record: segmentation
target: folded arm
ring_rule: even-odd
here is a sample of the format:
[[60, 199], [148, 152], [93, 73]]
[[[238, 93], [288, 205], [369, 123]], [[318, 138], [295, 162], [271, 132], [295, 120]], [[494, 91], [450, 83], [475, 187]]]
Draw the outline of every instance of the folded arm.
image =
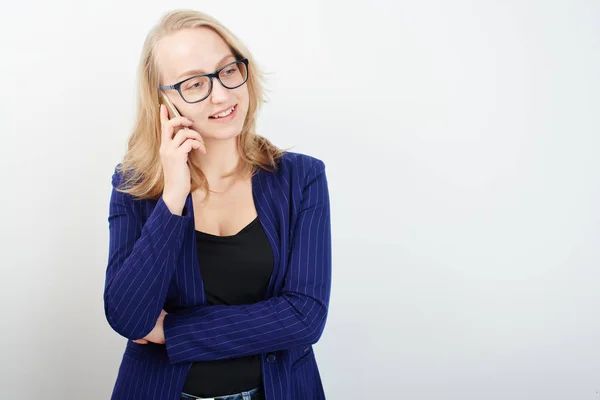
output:
[[131, 339], [138, 339], [147, 335], [154, 327], [164, 305], [170, 280], [174, 271], [176, 260], [182, 248], [185, 228], [191, 217], [172, 214], [161, 197], [142, 228], [141, 222], [134, 211], [135, 204], [132, 196], [124, 193], [118, 192], [116, 188], [120, 182], [120, 175], [115, 171], [112, 181], [113, 186], [109, 208], [109, 251], [104, 292], [104, 301], [105, 315], [111, 327], [122, 336]]
[[215, 305], [201, 305], [165, 315], [164, 328], [166, 349], [171, 363], [223, 359], [274, 351], [317, 342], [323, 332], [327, 315], [331, 283], [331, 247], [329, 195], [324, 163], [318, 160], [308, 174], [299, 215], [293, 236], [284, 286], [280, 295], [254, 304], [229, 306]]

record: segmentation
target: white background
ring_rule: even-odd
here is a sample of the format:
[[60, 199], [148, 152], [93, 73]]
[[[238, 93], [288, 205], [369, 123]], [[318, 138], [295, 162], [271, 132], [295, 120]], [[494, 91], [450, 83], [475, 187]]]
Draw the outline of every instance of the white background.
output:
[[259, 132], [279, 145], [323, 159], [327, 165], [332, 209], [334, 277], [328, 325], [315, 350], [328, 399], [410, 399], [503, 400], [600, 399], [600, 138], [600, 4], [594, 0], [520, 1], [284, 1], [73, 1], [3, 3], [0, 15], [1, 79], [0, 111], [2, 195], [0, 199], [1, 292], [0, 391], [1, 399], [109, 399], [126, 340], [111, 330], [104, 317], [102, 298], [108, 247], [108, 204], [113, 167], [121, 160], [133, 121], [136, 69], [143, 40], [150, 27], [170, 8], [197, 7], [221, 20], [246, 43], [269, 76], [270, 101], [260, 115]]

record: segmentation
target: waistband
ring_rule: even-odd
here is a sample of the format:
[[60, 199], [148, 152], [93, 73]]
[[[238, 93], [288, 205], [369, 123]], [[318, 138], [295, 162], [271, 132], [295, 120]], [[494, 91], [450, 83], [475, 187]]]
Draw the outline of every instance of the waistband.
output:
[[242, 393], [231, 394], [223, 396], [213, 397], [205, 398], [207, 397], [199, 397], [189, 394], [182, 392], [180, 398], [182, 400], [257, 400], [264, 399], [262, 388], [255, 388], [248, 391], [240, 392]]

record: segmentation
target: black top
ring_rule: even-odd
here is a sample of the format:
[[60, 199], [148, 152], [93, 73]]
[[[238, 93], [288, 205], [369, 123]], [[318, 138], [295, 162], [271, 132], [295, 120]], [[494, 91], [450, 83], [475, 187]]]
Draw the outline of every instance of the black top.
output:
[[[273, 269], [274, 259], [272, 249], [258, 217], [236, 234], [229, 236], [216, 236], [196, 230], [197, 254], [206, 297], [207, 305], [231, 305], [252, 304], [263, 300]], [[213, 397], [242, 392], [262, 386], [261, 357], [257, 355], [209, 361], [193, 362], [184, 385], [183, 392], [200, 397]]]

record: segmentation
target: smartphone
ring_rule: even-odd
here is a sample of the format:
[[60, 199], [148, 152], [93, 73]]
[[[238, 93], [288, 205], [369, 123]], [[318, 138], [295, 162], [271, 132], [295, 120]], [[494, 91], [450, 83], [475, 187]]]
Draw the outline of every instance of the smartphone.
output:
[[166, 106], [169, 112], [169, 118], [171, 119], [175, 117], [181, 117], [181, 114], [163, 91], [160, 91], [159, 96], [160, 94], [160, 102]]
[[[177, 117], [181, 117], [181, 114], [170, 100], [166, 94], [160, 90], [159, 94], [160, 98], [160, 102], [166, 106], [169, 112], [169, 119], [171, 119]], [[204, 142], [202, 139], [201, 142], [204, 146]], [[174, 133], [175, 134], [178, 130], [177, 128]], [[186, 129], [188, 128], [184, 128], [182, 129]]]

